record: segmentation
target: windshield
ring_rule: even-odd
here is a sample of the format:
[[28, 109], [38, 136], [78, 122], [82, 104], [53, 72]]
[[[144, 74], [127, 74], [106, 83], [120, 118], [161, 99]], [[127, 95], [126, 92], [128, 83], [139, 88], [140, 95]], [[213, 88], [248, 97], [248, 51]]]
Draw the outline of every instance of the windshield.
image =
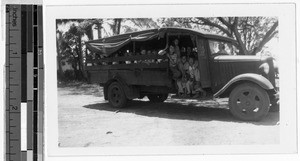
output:
[[236, 47], [237, 46], [232, 45], [231, 43], [218, 41], [213, 40], [209, 40], [209, 44], [210, 50], [212, 55], [218, 54], [219, 55], [238, 55], [239, 51]]

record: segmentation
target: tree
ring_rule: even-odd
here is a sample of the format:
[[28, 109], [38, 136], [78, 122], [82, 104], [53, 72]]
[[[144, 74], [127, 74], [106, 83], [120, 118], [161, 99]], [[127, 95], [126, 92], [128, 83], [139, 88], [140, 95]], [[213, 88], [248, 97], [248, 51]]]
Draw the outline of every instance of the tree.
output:
[[112, 30], [113, 35], [117, 35], [120, 34], [121, 24], [123, 20], [124, 19], [118, 18], [114, 18], [116, 19], [112, 19], [112, 23], [108, 23], [110, 26]]
[[126, 18], [128, 19], [123, 19], [123, 25], [121, 27], [122, 31], [120, 32], [125, 33], [126, 33], [138, 31], [149, 29], [159, 28], [158, 24], [151, 18]]
[[87, 19], [85, 20], [84, 20], [79, 23], [77, 28], [79, 29], [77, 30], [80, 30], [82, 37], [85, 34], [88, 38], [89, 40], [93, 40], [93, 32], [94, 20], [92, 19]]
[[213, 29], [217, 32], [229, 37], [236, 39], [239, 47], [243, 54], [248, 55], [254, 55], [262, 50], [266, 43], [272, 39], [272, 38], [278, 34], [278, 19], [271, 17], [227, 17], [205, 18], [197, 17], [195, 18], [190, 18], [184, 19], [183, 23], [188, 23], [195, 24]]
[[61, 54], [59, 53], [62, 53], [64, 49], [63, 45], [63, 41], [62, 32], [58, 30], [57, 29], [56, 39], [57, 39], [56, 43], [57, 49], [56, 47], [57, 51], [57, 59], [58, 71], [57, 75], [58, 73], [58, 77], [60, 80], [63, 76], [62, 66], [61, 61]]
[[161, 25], [161, 27], [178, 27], [189, 28], [193, 28], [189, 22], [188, 22], [190, 18], [160, 18], [157, 20]]
[[102, 38], [102, 34], [101, 30], [103, 27], [102, 28], [103, 23], [103, 19], [96, 19], [93, 21], [96, 26], [95, 29], [97, 29], [98, 37], [98, 39]]
[[71, 25], [69, 30], [65, 34], [65, 41], [66, 39], [70, 50], [69, 57], [70, 61], [72, 62], [72, 66], [74, 70], [76, 76], [79, 80], [83, 79], [83, 73], [84, 65], [83, 60], [82, 41], [82, 37], [86, 32], [85, 28], [82, 27], [86, 25], [79, 24], [78, 26], [74, 24], [72, 25]]
[[57, 19], [56, 22], [56, 38], [57, 42], [56, 40], [57, 57], [58, 73], [58, 78], [61, 79], [62, 79], [63, 75], [61, 60], [62, 60], [61, 53], [63, 53], [65, 49], [63, 45], [63, 38], [62, 34], [63, 35], [62, 31], [61, 31], [58, 29], [60, 25], [61, 25], [70, 21], [72, 20], [61, 19]]
[[[76, 78], [81, 79], [85, 76], [84, 73], [84, 61], [86, 57], [87, 52], [86, 54], [83, 50], [85, 48], [84, 45], [83, 39], [85, 39], [90, 40], [94, 38], [93, 34], [94, 30], [94, 27], [98, 28], [98, 38], [100, 34], [101, 36], [101, 31], [103, 20], [101, 19], [58, 19], [57, 22], [57, 52], [58, 74], [62, 76], [63, 76], [62, 68], [61, 66], [61, 62], [63, 59], [67, 59], [70, 64], [72, 64]], [[66, 26], [68, 27], [66, 31], [60, 31], [58, 27], [63, 26], [64, 30], [65, 30]]]

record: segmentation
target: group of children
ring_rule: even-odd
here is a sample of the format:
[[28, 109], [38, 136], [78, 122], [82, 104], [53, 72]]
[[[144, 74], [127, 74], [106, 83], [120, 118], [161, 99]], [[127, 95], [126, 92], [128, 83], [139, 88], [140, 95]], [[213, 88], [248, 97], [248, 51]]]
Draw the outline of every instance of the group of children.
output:
[[199, 65], [197, 60], [192, 56], [188, 58], [188, 61], [186, 55], [182, 55], [180, 60], [178, 64], [178, 68], [181, 73], [181, 77], [179, 77], [176, 81], [178, 88], [178, 93], [179, 97], [191, 97], [196, 98], [200, 96], [200, 92], [201, 94], [202, 92], [203, 96], [206, 96], [206, 92], [201, 88], [200, 77], [200, 72], [198, 66]]
[[[139, 53], [132, 54], [134, 53], [128, 50], [129, 51], [127, 51], [123, 54], [115, 54], [115, 57], [121, 57], [119, 56], [123, 55], [127, 57], [133, 56], [136, 55], [156, 55], [158, 54], [157, 50], [146, 50], [146, 49], [142, 47], [141, 46], [140, 51]], [[126, 63], [124, 64], [140, 63], [144, 63], [148, 64], [153, 63], [158, 63], [158, 60], [150, 59], [146, 59], [148, 60], [141, 60], [129, 61], [129, 60], [124, 62], [120, 61], [122, 62], [113, 62], [113, 64], [122, 64]]]
[[169, 51], [163, 50], [159, 51], [157, 54], [162, 55], [166, 54], [168, 56], [169, 60], [169, 66], [173, 76], [173, 78], [176, 82], [178, 90], [178, 96], [181, 97], [191, 97], [195, 98], [199, 97], [201, 93], [205, 98], [206, 94], [206, 91], [201, 88], [200, 76], [200, 72], [198, 66], [199, 65], [197, 60], [196, 59], [196, 54], [191, 51], [189, 47], [188, 47], [186, 52], [182, 52], [182, 50], [179, 50], [178, 41], [176, 38], [171, 45], [168, 47]]

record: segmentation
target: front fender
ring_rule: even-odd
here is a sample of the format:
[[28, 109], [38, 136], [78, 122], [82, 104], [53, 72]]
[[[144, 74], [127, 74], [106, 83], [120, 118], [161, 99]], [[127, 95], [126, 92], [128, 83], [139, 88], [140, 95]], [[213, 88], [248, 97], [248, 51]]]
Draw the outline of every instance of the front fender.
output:
[[233, 78], [222, 88], [217, 92], [214, 95], [215, 98], [221, 96], [225, 95], [231, 92], [232, 89], [238, 84], [245, 81], [252, 82], [259, 85], [260, 86], [265, 89], [268, 90], [274, 89], [274, 87], [270, 81], [261, 75], [252, 73], [246, 73], [237, 76]]

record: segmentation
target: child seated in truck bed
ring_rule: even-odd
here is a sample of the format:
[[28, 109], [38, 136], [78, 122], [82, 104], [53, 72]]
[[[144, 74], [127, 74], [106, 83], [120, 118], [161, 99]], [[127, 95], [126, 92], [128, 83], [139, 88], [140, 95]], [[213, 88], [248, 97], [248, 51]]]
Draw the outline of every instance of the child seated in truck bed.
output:
[[204, 98], [206, 95], [206, 91], [202, 89], [200, 79], [200, 72], [198, 66], [198, 61], [193, 59], [195, 58], [192, 55], [189, 59], [189, 72], [190, 78], [186, 84], [187, 86], [186, 85], [187, 90], [187, 94], [191, 96], [194, 95], [193, 98], [198, 98], [200, 95], [200, 93], [203, 93]]
[[161, 50], [158, 53], [158, 55], [164, 55], [166, 54], [169, 60], [169, 66], [170, 70], [172, 73], [172, 75], [173, 79], [177, 80], [181, 75], [181, 73], [178, 68], [178, 60], [179, 60], [178, 56], [175, 52], [175, 49], [173, 44], [172, 43], [169, 47], [169, 52], [165, 51], [168, 49]]
[[189, 63], [187, 61], [186, 55], [181, 55], [181, 58], [178, 64], [178, 67], [180, 71], [182, 74], [181, 73], [181, 78], [180, 78], [177, 80], [178, 92], [179, 97], [185, 97], [187, 93], [186, 94], [187, 88], [186, 90], [187, 84], [186, 86], [187, 82], [188, 78], [189, 80]]

